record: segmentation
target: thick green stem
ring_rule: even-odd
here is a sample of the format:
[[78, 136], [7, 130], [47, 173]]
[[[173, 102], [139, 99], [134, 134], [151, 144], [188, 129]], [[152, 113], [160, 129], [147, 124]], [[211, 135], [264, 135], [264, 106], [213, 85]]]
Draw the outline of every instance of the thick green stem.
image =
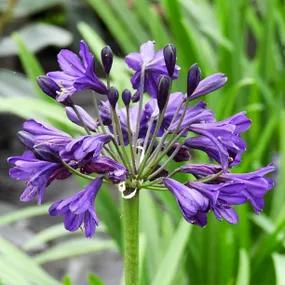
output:
[[137, 191], [136, 195], [130, 199], [123, 199], [123, 230], [124, 252], [124, 269], [125, 285], [138, 285], [138, 263], [139, 241], [139, 192]]

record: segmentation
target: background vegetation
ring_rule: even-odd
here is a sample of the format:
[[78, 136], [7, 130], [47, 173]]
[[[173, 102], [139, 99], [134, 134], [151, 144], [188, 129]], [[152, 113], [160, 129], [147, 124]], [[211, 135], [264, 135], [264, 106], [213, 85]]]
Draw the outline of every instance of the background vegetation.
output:
[[[70, 45], [72, 39], [84, 38], [97, 56], [105, 43], [110, 44], [118, 57], [112, 73], [112, 80], [122, 89], [129, 85], [129, 75], [121, 57], [131, 51], [135, 51], [141, 43], [149, 39], [155, 40], [159, 48], [170, 42], [177, 46], [178, 62], [184, 71], [180, 80], [175, 84], [174, 89], [185, 89], [185, 78], [188, 67], [197, 61], [205, 75], [219, 71], [226, 73], [230, 79], [226, 87], [206, 98], [210, 107], [214, 109], [219, 120], [245, 109], [252, 121], [252, 127], [247, 136], [247, 152], [237, 170], [247, 172], [273, 161], [279, 165], [276, 188], [267, 195], [266, 208], [263, 214], [255, 216], [249, 206], [239, 207], [240, 223], [234, 226], [211, 218], [208, 226], [204, 230], [184, 222], [171, 195], [143, 193], [141, 201], [141, 269], [140, 285], [204, 284], [235, 285], [258, 284], [285, 284], [285, 276], [283, 272], [285, 265], [285, 206], [285, 113], [284, 109], [285, 87], [285, 10], [283, 0], [153, 0], [81, 0], [81, 8], [76, 6], [77, 1], [48, 1], [8, 0], [0, 2], [0, 32], [4, 33], [0, 46], [0, 56], [5, 57], [18, 54], [26, 77], [4, 69], [0, 69], [0, 112], [10, 112], [24, 118], [32, 117], [47, 121], [73, 134], [79, 130], [66, 120], [62, 108], [44, 96], [37, 86], [35, 79], [48, 65], [44, 58], [37, 59], [37, 52], [51, 45], [60, 47]], [[109, 239], [96, 238], [88, 241], [79, 235], [71, 235], [64, 231], [61, 224], [56, 224], [40, 232], [20, 248], [0, 237], [0, 283], [16, 285], [47, 285], [72, 284], [67, 271], [63, 282], [57, 281], [41, 268], [42, 264], [90, 252], [105, 250], [121, 251], [121, 233], [120, 206], [118, 200], [111, 195], [109, 189], [103, 189], [96, 201], [97, 210], [104, 226], [100, 230], [108, 233]], [[26, 208], [0, 217], [0, 226], [46, 214], [47, 205]], [[105, 284], [95, 274], [88, 276], [88, 285]], [[48, 244], [55, 240], [55, 246], [36, 251], [38, 244]], [[28, 18], [28, 25], [19, 29], [17, 23]], [[82, 6], [86, 14], [82, 13]]]

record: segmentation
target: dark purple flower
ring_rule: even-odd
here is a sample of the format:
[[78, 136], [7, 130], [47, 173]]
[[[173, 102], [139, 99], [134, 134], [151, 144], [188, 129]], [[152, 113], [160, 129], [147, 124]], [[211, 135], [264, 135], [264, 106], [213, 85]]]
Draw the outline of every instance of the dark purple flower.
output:
[[39, 85], [43, 92], [49, 96], [54, 99], [56, 99], [57, 95], [57, 94], [60, 90], [60, 88], [52, 79], [47, 76], [39, 76], [37, 79], [37, 81]]
[[[148, 92], [152, 97], [157, 97], [157, 88], [159, 77], [163, 74], [168, 76], [168, 71], [166, 67], [164, 58], [163, 54], [163, 50], [155, 51], [155, 45], [153, 41], [149, 41], [141, 45], [140, 49], [140, 53], [136, 52], [128, 54], [125, 59], [128, 66], [135, 71], [135, 74], [132, 76], [131, 81], [134, 89], [140, 89], [140, 79], [142, 70], [146, 71], [145, 72], [144, 91]], [[176, 64], [174, 72], [171, 79], [176, 79], [178, 76], [179, 68]]]
[[21, 141], [27, 148], [32, 149], [36, 146], [42, 144], [46, 145], [56, 153], [60, 151], [71, 141], [71, 137], [67, 134], [53, 127], [44, 124], [44, 123], [31, 119], [24, 122], [22, 129], [18, 134], [18, 136]]
[[168, 44], [164, 47], [163, 52], [163, 53], [165, 61], [166, 66], [168, 71], [168, 75], [171, 76], [172, 76], [175, 70], [176, 60], [176, 49], [174, 45], [172, 44]]
[[201, 79], [201, 72], [199, 67], [197, 64], [193, 64], [190, 68], [188, 72], [187, 85], [187, 97], [189, 98], [193, 93], [197, 87]]
[[101, 52], [101, 59], [104, 70], [106, 74], [109, 74], [112, 66], [113, 60], [113, 54], [112, 49], [108, 46], [107, 46], [103, 48]]
[[72, 159], [78, 162], [84, 162], [90, 160], [88, 159], [96, 158], [99, 156], [105, 144], [109, 142], [111, 140], [111, 136], [107, 134], [101, 134], [97, 135], [90, 135], [82, 136], [76, 139], [73, 139], [70, 143], [66, 145], [65, 149], [61, 152], [61, 156], [63, 159], [72, 160]]
[[70, 176], [70, 174], [62, 164], [57, 162], [53, 162], [41, 160], [36, 157], [34, 153], [30, 151], [26, 151], [22, 156], [16, 156], [8, 158], [8, 162], [14, 166], [11, 168], [9, 174], [13, 179], [25, 181], [26, 187], [20, 198], [24, 202], [30, 201], [37, 197], [38, 199], [38, 203], [41, 204], [42, 203], [45, 190], [52, 181], [56, 179], [64, 179]]
[[[76, 108], [82, 119], [86, 127], [90, 130], [95, 132], [97, 128], [98, 124], [83, 108], [77, 105], [73, 106]], [[74, 123], [82, 127], [83, 127], [83, 125], [81, 121], [78, 117], [76, 113], [72, 107], [65, 107], [67, 117]]]
[[62, 49], [58, 55], [58, 62], [62, 71], [58, 71], [50, 72], [47, 75], [62, 89], [58, 92], [57, 101], [63, 103], [70, 97], [75, 93], [87, 88], [95, 91], [100, 94], [107, 94], [107, 89], [105, 85], [97, 76], [95, 72], [94, 57], [90, 51], [88, 46], [84, 41], [80, 41], [80, 52], [79, 50], [80, 57], [72, 51], [66, 49]]
[[[205, 197], [198, 191], [194, 189], [190, 188], [179, 182], [173, 179], [169, 178], [165, 178], [163, 181], [164, 185], [168, 188], [175, 197], [184, 217], [188, 222], [193, 224], [197, 224], [204, 227], [207, 223], [207, 213], [209, 209], [209, 199]], [[213, 195], [213, 199], [215, 199], [215, 195]]]
[[159, 80], [157, 97], [157, 101], [158, 107], [161, 113], [164, 108], [168, 100], [169, 95], [169, 91], [171, 83], [171, 81], [169, 77], [164, 75], [162, 75]]
[[95, 210], [94, 201], [97, 194], [101, 186], [102, 182], [102, 178], [97, 178], [79, 192], [65, 199], [58, 201], [51, 205], [49, 209], [49, 214], [52, 216], [64, 216], [64, 225], [66, 229], [72, 232], [76, 231], [83, 224], [85, 236], [89, 238], [93, 236], [97, 227], [99, 223]]
[[130, 103], [131, 99], [131, 95], [132, 96], [130, 91], [127, 89], [125, 89], [122, 93], [122, 99], [126, 107], [128, 107]]
[[239, 113], [225, 120], [218, 122], [203, 124], [192, 124], [189, 129], [191, 131], [202, 136], [200, 136], [188, 139], [185, 143], [187, 147], [199, 149], [205, 151], [209, 156], [217, 161], [222, 165], [223, 169], [225, 169], [229, 166], [235, 165], [239, 163], [241, 155], [245, 150], [245, 145], [244, 141], [240, 138], [240, 134], [246, 131], [250, 126], [250, 120], [246, 117], [244, 113]]
[[128, 172], [126, 168], [121, 164], [114, 160], [108, 157], [104, 156], [100, 156], [99, 158], [94, 158], [87, 163], [83, 168], [83, 172], [90, 173], [105, 174], [107, 178], [111, 180], [114, 183], [119, 183], [126, 180], [126, 179]]
[[119, 94], [117, 89], [113, 87], [112, 86], [109, 90], [107, 95], [108, 97], [109, 102], [113, 109], [114, 108], [115, 108], [119, 98]]

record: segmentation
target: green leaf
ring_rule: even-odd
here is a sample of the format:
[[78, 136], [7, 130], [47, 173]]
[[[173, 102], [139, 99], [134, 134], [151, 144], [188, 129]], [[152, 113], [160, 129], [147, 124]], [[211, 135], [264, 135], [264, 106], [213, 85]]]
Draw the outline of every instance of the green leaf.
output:
[[173, 281], [177, 273], [177, 269], [181, 270], [181, 266], [180, 262], [184, 254], [189, 235], [191, 232], [192, 226], [185, 222], [182, 218], [178, 227], [173, 236], [172, 241], [160, 264], [158, 271], [155, 276], [153, 281], [152, 281], [151, 285], [169, 285], [173, 284]]
[[[21, 39], [27, 50], [34, 53], [48, 46], [64, 47], [69, 45], [72, 41], [72, 37], [71, 33], [64, 29], [53, 25], [41, 23], [33, 23], [35, 24], [30, 24], [18, 30], [17, 34]], [[7, 36], [2, 39], [0, 43], [0, 57], [9, 56], [18, 54], [19, 46], [19, 41], [17, 45], [11, 36]], [[38, 70], [35, 71], [41, 71], [38, 65]], [[23, 48], [21, 45], [21, 49]]]
[[[42, 284], [53, 285], [59, 285], [60, 283], [55, 280], [50, 276], [41, 268], [34, 262], [32, 258], [28, 256], [23, 252], [22, 252], [17, 248], [9, 242], [0, 237], [0, 276], [7, 266], [8, 268], [13, 268], [13, 272], [17, 272], [16, 276], [23, 276], [25, 280], [29, 281], [28, 285], [29, 284], [34, 284], [38, 285]], [[26, 285], [20, 282], [16, 283], [7, 283], [10, 284], [21, 284]]]
[[122, 24], [118, 17], [110, 7], [107, 1], [95, 0], [88, 0], [88, 1], [92, 7], [97, 13], [100, 18], [101, 18], [108, 28], [112, 34], [113, 36], [118, 42], [124, 50], [125, 52], [129, 52], [137, 49], [137, 42], [129, 32], [126, 26]]
[[62, 242], [35, 256], [34, 259], [38, 264], [41, 264], [53, 261], [72, 257], [93, 252], [108, 250], [117, 250], [113, 242], [109, 240], [100, 240], [96, 238], [93, 239], [79, 238], [77, 239], [73, 239], [68, 241]]
[[93, 274], [89, 274], [88, 279], [88, 285], [105, 285], [105, 284], [101, 278], [96, 275], [92, 273]]
[[284, 273], [285, 263], [285, 255], [281, 255], [281, 254], [276, 253], [271, 257], [273, 257], [274, 267], [275, 267], [276, 281], [276, 285], [285, 285], [285, 277]]
[[62, 285], [72, 285], [72, 280], [70, 276], [66, 276], [63, 278]]
[[5, 215], [0, 216], [0, 226], [8, 224], [22, 220], [32, 217], [46, 215], [48, 211], [49, 205], [45, 204], [38, 206], [30, 206], [26, 208], [15, 211], [12, 212]]
[[246, 250], [244, 249], [240, 249], [239, 260], [239, 264], [237, 278], [236, 285], [249, 285], [250, 283], [250, 262], [248, 254]]
[[38, 76], [44, 74], [44, 72], [38, 61], [34, 55], [28, 50], [20, 35], [14, 32], [13, 37], [14, 39], [17, 44], [19, 51], [19, 56], [24, 69], [27, 75], [33, 84], [36, 91], [43, 99], [49, 102], [54, 103], [54, 100], [44, 94], [38, 85], [36, 79]]

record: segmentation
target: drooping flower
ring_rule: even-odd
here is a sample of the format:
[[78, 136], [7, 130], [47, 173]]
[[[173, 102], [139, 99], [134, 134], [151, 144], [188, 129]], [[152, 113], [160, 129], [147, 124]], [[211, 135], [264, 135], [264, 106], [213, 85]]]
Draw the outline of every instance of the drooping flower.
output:
[[49, 214], [52, 216], [64, 216], [64, 225], [66, 229], [72, 232], [76, 231], [83, 224], [84, 231], [86, 237], [90, 238], [95, 234], [95, 230], [99, 223], [99, 219], [97, 217], [94, 205], [94, 201], [99, 190], [102, 184], [102, 178], [97, 178], [93, 181], [82, 190], [71, 196], [62, 200], [53, 203], [49, 209]]
[[[133, 88], [141, 92], [140, 88], [141, 86], [140, 81], [142, 70], [144, 73], [144, 91], [148, 92], [151, 96], [156, 98], [157, 94], [157, 89], [159, 77], [163, 74], [168, 76], [168, 70], [167, 70], [163, 53], [163, 50], [155, 51], [155, 45], [153, 41], [149, 41], [141, 45], [139, 53], [135, 52], [131, 53], [126, 56], [125, 61], [129, 67], [135, 71], [135, 74], [132, 76], [131, 81]], [[177, 78], [180, 68], [176, 65], [173, 73], [172, 78], [173, 79]]]
[[25, 151], [22, 156], [16, 156], [8, 158], [8, 162], [14, 166], [10, 170], [9, 175], [13, 178], [17, 180], [23, 180], [26, 184], [26, 188], [20, 197], [21, 201], [26, 202], [30, 201], [37, 197], [38, 203], [41, 204], [43, 200], [45, 190], [53, 180], [60, 179], [65, 179], [71, 175], [61, 163], [44, 160], [38, 157], [36, 157], [34, 153], [30, 151]]
[[69, 50], [63, 49], [58, 55], [58, 61], [61, 71], [48, 72], [50, 73], [46, 74], [60, 87], [60, 91], [57, 94], [57, 101], [63, 103], [70, 97], [75, 93], [87, 88], [95, 91], [100, 94], [107, 94], [107, 89], [105, 85], [98, 77], [95, 72], [95, 66], [94, 57], [90, 51], [88, 45], [84, 41], [80, 41], [80, 49], [79, 53], [80, 57], [76, 54]]
[[173, 179], [169, 178], [164, 178], [164, 184], [171, 192], [175, 197], [184, 217], [188, 222], [193, 224], [197, 224], [204, 227], [207, 223], [207, 213], [209, 209], [209, 199], [203, 196], [200, 192], [190, 188], [179, 182]]
[[201, 136], [190, 138], [184, 144], [189, 147], [199, 149], [205, 151], [209, 156], [211, 158], [217, 161], [222, 165], [223, 169], [226, 169], [230, 164], [230, 166], [238, 164], [240, 161], [241, 154], [246, 150], [245, 143], [240, 136], [240, 134], [246, 131], [250, 126], [250, 120], [246, 117], [244, 113], [239, 113], [232, 117], [223, 121], [211, 123], [203, 124], [192, 124], [189, 129], [191, 131]]

